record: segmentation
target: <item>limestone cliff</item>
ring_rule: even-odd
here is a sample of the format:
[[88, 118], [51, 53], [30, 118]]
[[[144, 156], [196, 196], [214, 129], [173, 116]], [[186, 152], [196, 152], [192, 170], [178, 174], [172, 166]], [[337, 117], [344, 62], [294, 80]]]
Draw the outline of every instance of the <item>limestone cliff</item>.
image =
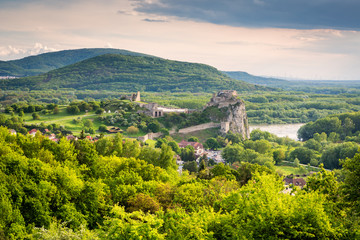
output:
[[218, 94], [214, 94], [209, 103], [205, 106], [205, 109], [213, 108], [217, 108], [222, 113], [222, 116], [216, 116], [221, 123], [221, 133], [226, 133], [231, 130], [234, 133], [238, 133], [242, 135], [244, 139], [250, 137], [250, 133], [248, 125], [248, 121], [245, 108], [245, 104], [243, 100], [237, 98], [237, 92], [229, 90], [224, 90], [217, 93]]

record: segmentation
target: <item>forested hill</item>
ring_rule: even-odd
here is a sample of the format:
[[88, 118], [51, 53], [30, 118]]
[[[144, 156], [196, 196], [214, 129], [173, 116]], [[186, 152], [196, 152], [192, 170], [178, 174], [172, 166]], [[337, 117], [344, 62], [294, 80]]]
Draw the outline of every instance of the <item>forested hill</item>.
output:
[[104, 48], [92, 48], [90, 49], [85, 49], [67, 50], [55, 52], [51, 52], [33, 56], [26, 57], [22, 59], [17, 60], [5, 61], [0, 61], [0, 76], [17, 76], [15, 77], [34, 76], [40, 74], [78, 62], [97, 56], [105, 54], [119, 54], [137, 56], [147, 56], [144, 54], [138, 53], [125, 50], [118, 49]]
[[230, 77], [234, 79], [241, 80], [249, 83], [263, 85], [271, 87], [283, 87], [294, 84], [291, 82], [286, 80], [274, 78], [269, 78], [265, 77], [255, 76], [245, 72], [239, 71], [225, 71], [224, 73]]
[[71, 88], [79, 90], [110, 90], [133, 91], [138, 90], [145, 91], [181, 91], [204, 92], [211, 92], [223, 89], [232, 89], [240, 91], [253, 90], [270, 90], [269, 88], [263, 87], [232, 79], [216, 69], [208, 65], [168, 60], [154, 57], [136, 56], [132, 56], [117, 54], [107, 54], [95, 57], [58, 69], [37, 76], [15, 79], [3, 80], [0, 85], [1, 89], [34, 89], [39, 90], [61, 88]]

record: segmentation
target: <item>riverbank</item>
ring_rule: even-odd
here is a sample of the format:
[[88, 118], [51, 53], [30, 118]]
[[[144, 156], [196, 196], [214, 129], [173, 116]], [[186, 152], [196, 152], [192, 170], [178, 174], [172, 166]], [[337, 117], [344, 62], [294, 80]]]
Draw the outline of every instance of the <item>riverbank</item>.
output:
[[300, 127], [304, 125], [304, 123], [298, 123], [296, 124], [282, 124], [262, 125], [251, 125], [249, 126], [250, 130], [250, 132], [255, 129], [259, 129], [262, 131], [266, 131], [276, 135], [279, 137], [286, 137], [286, 136], [294, 140], [298, 140], [297, 133]]

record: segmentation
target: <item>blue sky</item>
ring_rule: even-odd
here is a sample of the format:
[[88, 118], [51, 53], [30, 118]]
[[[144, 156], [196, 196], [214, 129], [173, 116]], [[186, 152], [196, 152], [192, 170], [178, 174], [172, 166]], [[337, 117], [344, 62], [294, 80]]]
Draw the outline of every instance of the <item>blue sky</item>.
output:
[[145, 53], [169, 59], [209, 64], [221, 70], [246, 71], [256, 75], [311, 79], [360, 79], [360, 13], [360, 1], [351, 0], [207, 0], [36, 0], [0, 0], [0, 22], [5, 23], [0, 25], [0, 60], [10, 60], [45, 52], [69, 49], [99, 47], [110, 47]]

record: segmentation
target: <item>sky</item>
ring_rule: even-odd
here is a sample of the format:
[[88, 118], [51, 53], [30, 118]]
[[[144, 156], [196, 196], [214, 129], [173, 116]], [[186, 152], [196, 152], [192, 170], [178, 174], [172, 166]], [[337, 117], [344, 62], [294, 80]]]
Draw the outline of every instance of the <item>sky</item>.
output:
[[168, 59], [208, 64], [222, 71], [244, 71], [254, 75], [287, 78], [323, 80], [360, 80], [360, 1], [356, 0], [0, 0], [0, 60], [11, 60], [41, 53], [68, 49], [91, 48], [118, 48], [152, 55]]

